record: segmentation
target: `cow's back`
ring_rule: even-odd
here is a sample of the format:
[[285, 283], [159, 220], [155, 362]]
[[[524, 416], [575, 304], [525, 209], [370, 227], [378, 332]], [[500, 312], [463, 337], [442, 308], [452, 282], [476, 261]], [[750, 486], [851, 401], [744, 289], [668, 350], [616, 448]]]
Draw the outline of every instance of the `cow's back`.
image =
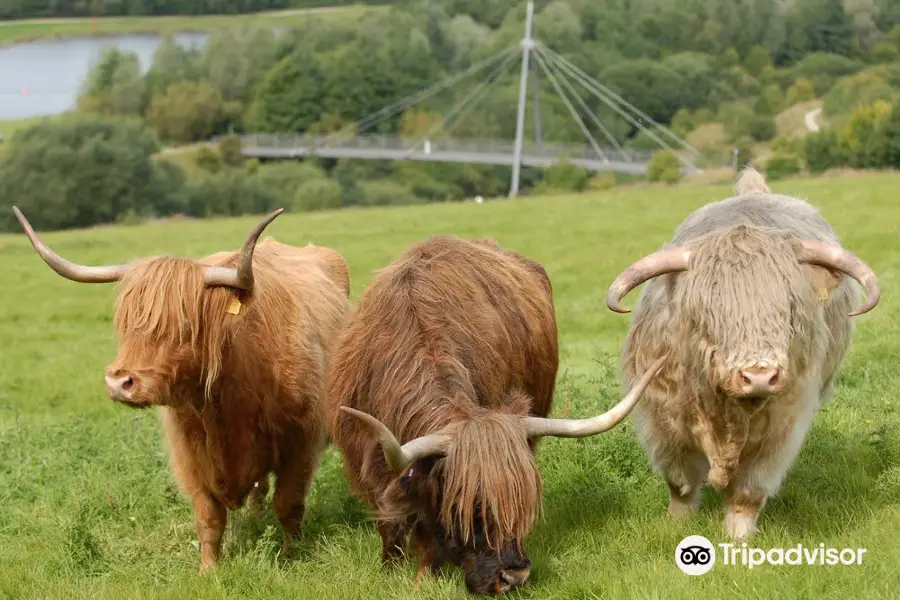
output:
[[377, 444], [370, 431], [351, 419], [341, 419], [340, 406], [350, 406], [374, 415], [392, 430], [402, 442], [441, 428], [454, 410], [452, 399], [463, 398], [491, 408], [510, 402], [516, 391], [526, 392], [533, 398], [531, 414], [546, 415], [550, 409], [558, 364], [557, 331], [549, 279], [539, 264], [486, 240], [473, 242], [447, 237], [435, 237], [413, 247], [378, 273], [358, 301], [356, 311], [339, 337], [329, 361], [327, 380], [327, 407], [334, 440], [351, 463], [351, 474], [361, 468], [363, 453], [377, 454]]
[[[339, 253], [327, 248], [312, 246], [296, 247], [280, 243], [269, 237], [257, 245], [253, 258], [255, 284], [252, 295], [244, 300], [236, 315], [247, 323], [242, 331], [251, 336], [232, 351], [232, 357], [242, 363], [253, 362], [255, 356], [265, 356], [266, 367], [280, 379], [278, 385], [293, 392], [287, 396], [300, 397], [318, 397], [321, 393], [327, 354], [339, 332], [349, 311], [347, 267]], [[219, 252], [201, 259], [201, 263], [219, 266], [236, 266], [239, 252]]]
[[712, 203], [698, 209], [688, 216], [677, 229], [671, 242], [673, 244], [683, 244], [708, 233], [732, 228], [741, 225], [746, 225], [787, 231], [798, 237], [832, 243], [839, 243], [837, 237], [831, 227], [814, 206], [800, 199], [781, 195], [769, 194], [738, 196]]

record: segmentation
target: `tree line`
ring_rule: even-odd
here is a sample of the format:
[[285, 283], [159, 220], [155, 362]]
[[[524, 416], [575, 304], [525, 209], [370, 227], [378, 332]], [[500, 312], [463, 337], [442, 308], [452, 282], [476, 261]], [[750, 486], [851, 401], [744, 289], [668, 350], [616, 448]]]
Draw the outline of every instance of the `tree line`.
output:
[[[133, 199], [98, 210], [46, 211], [45, 227], [76, 227], [110, 220], [180, 212], [197, 216], [262, 211], [276, 204], [299, 210], [361, 205], [443, 201], [505, 193], [509, 167], [353, 160], [268, 164], [243, 160], [230, 133], [253, 132], [354, 134], [358, 120], [515, 45], [523, 32], [524, 9], [518, 0], [404, 0], [354, 21], [322, 21], [314, 17], [277, 35], [269, 29], [246, 27], [215, 32], [202, 49], [181, 48], [170, 36], [160, 44], [146, 73], [134, 54], [110, 49], [96, 64], [85, 81], [75, 116], [46, 123], [11, 140], [0, 168], [5, 203], [26, 194], [17, 173], [34, 171], [32, 184], [65, 191], [71, 204], [98, 202], [95, 186], [82, 188], [75, 178], [61, 184], [53, 162], [45, 160], [53, 145], [70, 146], [82, 161], [100, 160], [133, 135], [145, 156], [135, 163]], [[779, 163], [807, 168], [807, 145], [780, 130], [779, 115], [818, 99], [834, 131], [842, 130], [855, 111], [878, 100], [891, 107], [900, 95], [900, 3], [884, 0], [544, 0], [536, 2], [535, 34], [543, 43], [653, 118], [687, 139], [702, 152], [699, 167], [732, 164], [734, 148], [740, 165], [772, 150]], [[449, 137], [513, 139], [519, 70], [509, 68], [497, 75], [476, 107], [450, 125], [443, 118], [483, 80], [490, 69], [378, 123], [364, 133], [392, 133], [410, 139]], [[545, 192], [606, 188], [622, 180], [563, 165], [546, 170], [525, 169], [522, 188]], [[554, 90], [553, 82], [539, 69], [542, 138], [548, 142], [585, 143], [584, 134]], [[581, 90], [584, 105], [605, 125], [606, 132], [593, 131], [599, 142], [657, 151], [657, 142], [605, 103]], [[662, 155], [650, 172], [651, 180], [677, 181], [677, 161]], [[178, 146], [225, 135], [226, 141], [214, 148], [156, 154], [163, 146]], [[535, 139], [534, 114], [526, 119], [526, 138]], [[163, 193], [168, 198], [151, 201], [148, 196]], [[109, 184], [120, 191], [126, 181]]]
[[74, 17], [134, 16], [191, 15], [224, 14], [240, 14], [294, 8], [307, 8], [356, 4], [386, 4], [387, 1], [372, 2], [368, 0], [63, 0], [0, 0], [0, 19], [64, 18]]

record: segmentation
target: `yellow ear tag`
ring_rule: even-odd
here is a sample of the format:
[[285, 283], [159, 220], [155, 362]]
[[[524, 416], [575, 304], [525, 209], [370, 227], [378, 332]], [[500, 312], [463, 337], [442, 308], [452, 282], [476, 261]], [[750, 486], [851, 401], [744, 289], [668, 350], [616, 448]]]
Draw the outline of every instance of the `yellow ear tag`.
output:
[[242, 305], [240, 299], [236, 296], [232, 298], [232, 299], [226, 309], [226, 312], [232, 314], [236, 315], [240, 313], [241, 307]]

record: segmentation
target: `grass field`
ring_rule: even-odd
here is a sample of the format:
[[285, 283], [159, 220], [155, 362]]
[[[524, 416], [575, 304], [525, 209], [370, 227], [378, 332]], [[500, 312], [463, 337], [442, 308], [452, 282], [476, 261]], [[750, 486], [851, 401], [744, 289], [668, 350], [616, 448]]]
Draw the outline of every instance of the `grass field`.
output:
[[171, 33], [189, 31], [206, 31], [246, 25], [269, 25], [273, 27], [289, 27], [303, 22], [311, 16], [328, 20], [355, 20], [368, 11], [384, 9], [379, 6], [351, 5], [349, 6], [286, 10], [237, 15], [165, 16], [137, 17], [107, 17], [91, 19], [45, 19], [0, 21], [0, 46], [48, 38], [107, 35], [131, 33]]
[[[156, 415], [116, 406], [105, 397], [101, 374], [116, 352], [110, 319], [115, 287], [83, 285], [62, 280], [40, 261], [23, 236], [1, 236], [0, 269], [4, 276], [0, 315], [0, 598], [182, 599], [259, 598], [370, 599], [467, 597], [459, 569], [413, 588], [414, 565], [386, 572], [379, 565], [380, 542], [363, 505], [351, 497], [336, 450], [330, 447], [314, 482], [302, 543], [287, 561], [277, 556], [281, 532], [272, 514], [257, 521], [243, 510], [231, 514], [221, 568], [210, 576], [198, 576], [199, 555], [190, 504], [177, 493], [168, 468]], [[862, 566], [726, 566], [719, 563], [706, 575], [688, 578], [674, 564], [674, 548], [686, 535], [699, 534], [723, 543], [721, 503], [707, 491], [699, 516], [677, 523], [666, 515], [667, 496], [664, 481], [651, 473], [630, 421], [602, 436], [581, 440], [546, 439], [537, 456], [545, 486], [545, 515], [525, 546], [533, 563], [532, 580], [515, 598], [727, 598], [895, 598], [900, 585], [900, 413], [896, 394], [900, 381], [896, 350], [900, 341], [900, 267], [898, 175], [865, 176], [775, 183], [776, 191], [802, 194], [820, 207], [847, 245], [876, 268], [883, 285], [882, 303], [861, 319], [833, 401], [821, 414], [781, 492], [764, 510], [757, 548], [830, 546], [868, 549]], [[438, 233], [491, 237], [544, 263], [553, 283], [560, 329], [561, 365], [554, 415], [588, 415], [611, 406], [618, 398], [617, 357], [631, 318], [609, 312], [602, 301], [608, 283], [631, 261], [659, 247], [691, 209], [730, 194], [728, 186], [669, 188], [637, 187], [590, 195], [283, 216], [268, 231], [283, 242], [328, 244], [343, 253], [351, 267], [354, 301], [373, 275], [412, 243]], [[45, 235], [45, 240], [67, 258], [85, 263], [116, 262], [154, 253], [196, 256], [240, 244], [255, 218], [174, 222]], [[633, 307], [638, 293], [625, 299]]]

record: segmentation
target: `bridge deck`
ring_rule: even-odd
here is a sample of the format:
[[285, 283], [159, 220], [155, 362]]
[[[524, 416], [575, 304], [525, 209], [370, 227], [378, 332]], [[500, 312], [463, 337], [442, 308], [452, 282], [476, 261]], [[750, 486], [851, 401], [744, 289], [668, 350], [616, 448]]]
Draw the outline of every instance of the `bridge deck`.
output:
[[[313, 156], [329, 158], [351, 158], [369, 160], [408, 160], [506, 165], [513, 165], [513, 145], [507, 142], [495, 141], [459, 141], [435, 140], [423, 144], [422, 140], [406, 140], [392, 136], [370, 136], [347, 139], [330, 139], [326, 136], [305, 136], [289, 134], [251, 134], [242, 136], [242, 151], [245, 156], [260, 158], [299, 158]], [[546, 167], [562, 159], [592, 171], [646, 174], [649, 153], [637, 151], [626, 155], [614, 149], [604, 150], [605, 160], [591, 147], [550, 144], [540, 145], [528, 144], [523, 149], [522, 164], [535, 167]]]

